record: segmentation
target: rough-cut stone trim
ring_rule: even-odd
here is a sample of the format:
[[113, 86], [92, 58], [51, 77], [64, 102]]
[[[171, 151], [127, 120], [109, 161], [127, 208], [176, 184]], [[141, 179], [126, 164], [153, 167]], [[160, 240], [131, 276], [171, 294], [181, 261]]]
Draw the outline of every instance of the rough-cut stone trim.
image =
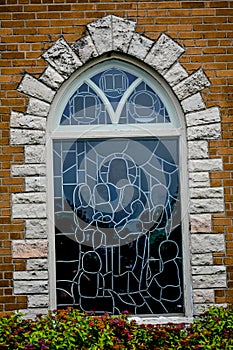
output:
[[28, 74], [26, 74], [20, 84], [18, 88], [18, 91], [30, 96], [35, 97], [43, 101], [47, 102], [51, 102], [55, 94], [55, 92], [50, 88], [46, 85]]
[[191, 113], [186, 114], [186, 122], [188, 127], [193, 126], [201, 125], [206, 124], [214, 123], [218, 123], [221, 121], [219, 108], [217, 107], [213, 107], [203, 111], [199, 111]]
[[206, 187], [204, 188], [194, 188], [190, 189], [190, 197], [193, 198], [199, 198], [197, 199], [204, 198], [223, 198], [223, 188], [221, 187]]
[[200, 266], [205, 265], [203, 266], [213, 265], [213, 257], [212, 253], [201, 253], [197, 254], [192, 254], [191, 261], [192, 266], [196, 266], [194, 265]]
[[211, 124], [195, 126], [187, 128], [187, 136], [188, 140], [193, 140], [208, 139], [206, 140], [215, 139], [220, 139], [221, 137], [221, 125], [218, 123], [215, 123]]
[[25, 145], [40, 144], [44, 144], [45, 142], [45, 131], [26, 129], [22, 129], [16, 128], [18, 129], [11, 128], [10, 133], [10, 143], [13, 145]]
[[13, 258], [18, 258], [22, 259], [31, 258], [47, 258], [48, 254], [48, 250], [47, 248], [48, 244], [47, 239], [30, 239], [25, 240], [15, 240], [12, 242], [12, 246]]
[[88, 35], [88, 36], [82, 38], [78, 40], [72, 45], [71, 46], [72, 49], [80, 59], [83, 63], [85, 63], [92, 58], [99, 56], [94, 45], [92, 41], [91, 36]]
[[31, 270], [29, 271], [15, 271], [13, 274], [13, 279], [16, 280], [48, 280], [48, 272], [42, 271]]
[[46, 51], [42, 56], [56, 71], [66, 78], [70, 76], [75, 70], [81, 66], [82, 66], [82, 62], [80, 60], [68, 44], [64, 39], [62, 36], [61, 38], [57, 40], [55, 44]]
[[49, 306], [49, 296], [45, 294], [45, 295], [36, 294], [34, 295], [29, 295], [28, 298], [28, 307], [34, 308], [38, 308], [47, 307]]
[[40, 165], [36, 164], [35, 165], [29, 164], [31, 165], [26, 164], [24, 165], [12, 165], [11, 170], [11, 175], [17, 177], [17, 176], [21, 177], [30, 176], [46, 175], [46, 167], [44, 164]]
[[26, 177], [25, 180], [25, 191], [28, 192], [45, 192], [47, 188], [46, 187], [46, 178], [45, 176], [43, 177]]
[[46, 204], [30, 204], [30, 206], [27, 204], [13, 204], [12, 207], [12, 215], [13, 219], [18, 219], [37, 218], [46, 218], [47, 215], [46, 210]]
[[38, 259], [28, 259], [27, 262], [27, 271], [31, 271], [33, 270], [37, 271], [42, 270], [47, 271], [48, 269], [48, 260], [46, 259], [40, 259], [36, 258]]
[[190, 213], [222, 213], [224, 210], [224, 203], [222, 198], [208, 198], [202, 199], [204, 198], [192, 199], [191, 197], [190, 202]]
[[209, 86], [210, 86], [210, 83], [207, 77], [201, 68], [200, 69], [191, 75], [175, 86], [173, 90], [177, 96], [179, 100], [182, 100], [200, 91]]
[[[224, 266], [213, 266], [213, 253], [224, 252], [225, 247], [223, 234], [212, 234], [212, 213], [224, 211], [222, 188], [210, 188], [210, 172], [222, 170], [222, 159], [209, 159], [208, 144], [208, 139], [218, 139], [221, 135], [221, 125], [219, 109], [215, 107], [207, 109], [200, 93], [205, 88], [211, 84], [201, 68], [189, 76], [185, 68], [177, 61], [185, 50], [168, 36], [162, 33], [158, 40], [153, 41], [139, 33], [135, 32], [135, 23], [116, 16], [110, 15], [87, 25], [88, 35], [78, 40], [71, 47], [61, 36], [42, 56], [49, 64], [38, 80], [26, 73], [17, 90], [29, 96], [29, 101], [26, 113], [12, 112], [11, 117], [11, 145], [23, 145], [25, 149], [25, 164], [12, 165], [11, 172], [13, 176], [25, 177], [25, 193], [12, 194], [12, 208], [13, 218], [20, 218], [25, 220], [25, 240], [14, 240], [12, 246], [13, 258], [27, 259], [26, 271], [14, 273], [14, 293], [20, 295], [28, 295], [28, 309], [23, 311], [29, 316], [45, 312], [48, 305], [48, 238], [45, 190], [46, 184], [45, 153], [45, 124], [53, 99], [61, 84], [85, 63], [91, 59], [112, 51], [131, 55], [139, 60], [148, 64], [164, 77], [167, 83], [174, 92], [183, 109], [187, 125], [189, 186], [190, 190], [191, 256], [193, 279], [193, 285], [194, 315], [201, 310], [201, 308], [214, 303], [214, 289], [226, 287], [226, 271]], [[154, 317], [152, 322], [157, 323], [176, 322], [183, 322], [183, 318]], [[138, 318], [138, 322], [146, 322], [145, 318]]]
[[174, 41], [166, 35], [162, 34], [155, 43], [152, 47], [145, 59], [145, 62], [152, 67], [162, 74], [166, 74], [164, 73], [174, 64], [184, 51], [184, 49]]
[[50, 66], [49, 65], [39, 79], [40, 80], [45, 84], [53, 89], [58, 89], [65, 79], [53, 68]]
[[48, 294], [48, 280], [43, 280], [33, 281], [27, 280], [29, 281], [21, 280], [23, 281], [17, 280], [19, 281], [14, 281], [14, 292], [16, 295], [19, 294], [27, 295], [28, 294]]
[[226, 286], [226, 276], [225, 278], [226, 272], [224, 271], [223, 270], [222, 274], [214, 276], [212, 275], [194, 275], [193, 278], [193, 288], [195, 289], [199, 288], [198, 289], [206, 288], [207, 283], [210, 289], [211, 288], [225, 288]]
[[154, 42], [148, 38], [138, 33], [134, 33], [128, 50], [128, 54], [133, 56], [134, 57], [138, 58], [138, 59], [143, 61], [150, 49]]
[[194, 289], [193, 292], [193, 296], [194, 302], [199, 303], [214, 303], [214, 300], [215, 294], [213, 289], [202, 289], [204, 290], [198, 289]]
[[167, 72], [164, 76], [164, 77], [169, 84], [169, 85], [173, 87], [174, 86], [180, 82], [185, 78], [188, 77], [188, 74], [184, 67], [178, 62], [176, 62]]
[[101, 18], [96, 21], [91, 23], [87, 25], [87, 28], [89, 32], [98, 54], [99, 55], [113, 50], [112, 35], [112, 16], [108, 16]]
[[205, 109], [205, 104], [202, 98], [200, 93], [197, 93], [188, 97], [182, 101], [181, 102], [181, 106], [183, 107], [184, 113], [185, 113], [202, 110], [203, 109]]
[[213, 253], [224, 252], [225, 250], [225, 246], [224, 235], [222, 234], [214, 234], [210, 233], [205, 234], [205, 233], [198, 234], [194, 233], [196, 234], [191, 234], [191, 238], [192, 252], [194, 254]]
[[11, 127], [14, 128], [21, 128], [37, 130], [45, 130], [46, 128], [46, 119], [43, 117], [36, 116], [17, 112], [12, 112], [11, 117]]
[[25, 163], [29, 163], [33, 164], [35, 163], [42, 164], [46, 162], [45, 159], [45, 146], [43, 145], [26, 145], [25, 148]]
[[214, 171], [221, 171], [223, 168], [222, 159], [200, 159], [198, 160], [194, 159], [196, 160], [189, 160], [189, 164], [188, 166], [190, 171], [199, 172], [199, 171], [203, 172], [207, 171], [211, 172]]
[[29, 98], [29, 104], [28, 102], [27, 112], [28, 114], [37, 115], [41, 117], [47, 117], [50, 109], [50, 104], [33, 97]]
[[25, 238], [28, 239], [47, 239], [48, 237], [47, 227], [47, 223], [46, 219], [30, 219], [26, 220], [26, 231]]
[[188, 144], [188, 158], [191, 159], [202, 159], [207, 158], [209, 157], [208, 146], [208, 141], [198, 140], [196, 141], [189, 141]]
[[190, 217], [191, 229], [192, 233], [205, 233], [209, 232], [210, 233], [212, 229], [212, 225], [211, 214], [199, 214], [197, 215], [190, 215]]

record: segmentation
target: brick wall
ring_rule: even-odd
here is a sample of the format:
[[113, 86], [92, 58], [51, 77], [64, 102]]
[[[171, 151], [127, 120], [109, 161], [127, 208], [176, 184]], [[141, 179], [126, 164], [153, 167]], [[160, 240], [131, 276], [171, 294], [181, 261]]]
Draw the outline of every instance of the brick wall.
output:
[[226, 243], [226, 253], [214, 253], [214, 264], [227, 265], [228, 283], [228, 288], [215, 290], [215, 303], [232, 303], [233, 293], [233, 261], [232, 188], [233, 180], [232, 176], [233, 144], [232, 138], [233, 104], [232, 98], [233, 70], [233, 51], [232, 47], [233, 27], [233, 1], [107, 1], [69, 1], [63, 3], [54, 0], [49, 1], [43, 0], [41, 4], [36, 0], [5, 0], [5, 5], [0, 5], [0, 16], [1, 22], [0, 33], [1, 37], [0, 90], [1, 101], [0, 110], [1, 114], [0, 127], [1, 142], [0, 151], [0, 230], [1, 234], [0, 259], [0, 312], [7, 312], [17, 309], [25, 309], [27, 305], [27, 297], [22, 295], [13, 295], [13, 272], [26, 270], [26, 260], [12, 258], [12, 240], [17, 240], [25, 238], [25, 229], [24, 220], [11, 218], [11, 193], [19, 193], [24, 191], [24, 177], [11, 177], [11, 166], [17, 164], [23, 164], [24, 158], [24, 147], [10, 145], [9, 138], [9, 124], [12, 111], [25, 112], [28, 99], [16, 90], [26, 71], [38, 78], [47, 65], [40, 57], [62, 34], [69, 44], [84, 36], [86, 29], [85, 25], [101, 17], [112, 14], [137, 21], [136, 30], [151, 39], [156, 40], [162, 31], [168, 35], [187, 50], [179, 60], [190, 74], [201, 66], [212, 84], [201, 93], [207, 107], [220, 106], [222, 121], [222, 140], [209, 141], [209, 153], [211, 157], [223, 159], [223, 171], [211, 172], [211, 185], [215, 187], [223, 186], [225, 193], [225, 213], [214, 215], [212, 231], [216, 233], [225, 233]]

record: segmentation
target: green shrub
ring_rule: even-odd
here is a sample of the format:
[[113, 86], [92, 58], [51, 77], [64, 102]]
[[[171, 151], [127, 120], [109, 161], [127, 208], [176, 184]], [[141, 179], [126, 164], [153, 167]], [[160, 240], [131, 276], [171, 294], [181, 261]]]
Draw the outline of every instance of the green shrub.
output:
[[49, 311], [47, 315], [38, 315], [35, 320], [25, 319], [22, 315], [17, 313], [7, 317], [0, 318], [0, 350], [6, 349], [41, 350], [53, 350], [57, 349], [70, 350], [121, 350], [125, 349], [132, 350], [144, 349], [153, 350], [163, 349], [167, 350], [176, 349], [195, 349], [212, 350], [233, 349], [233, 309], [223, 308], [211, 307], [190, 325], [179, 324], [179, 325], [172, 324], [164, 325], [138, 324], [134, 321], [129, 321], [127, 313], [124, 313], [118, 316], [111, 316], [107, 314], [100, 316], [85, 314], [75, 309], [70, 308], [66, 310]]

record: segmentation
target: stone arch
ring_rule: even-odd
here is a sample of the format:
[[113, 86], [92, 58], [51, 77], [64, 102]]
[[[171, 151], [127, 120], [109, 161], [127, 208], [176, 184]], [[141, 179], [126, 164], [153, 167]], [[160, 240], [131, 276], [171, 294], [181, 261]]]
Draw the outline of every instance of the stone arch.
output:
[[22, 165], [12, 165], [12, 177], [25, 177], [25, 192], [12, 194], [12, 219], [25, 219], [25, 240], [14, 240], [13, 245], [13, 258], [27, 258], [27, 270], [22, 272], [14, 272], [14, 294], [28, 295], [28, 312], [38, 313], [39, 309], [45, 310], [49, 305], [47, 250], [48, 240], [47, 231], [46, 196], [45, 134], [46, 128], [46, 120], [54, 97], [62, 84], [76, 71], [86, 63], [92, 59], [111, 52], [123, 53], [134, 57], [150, 66], [163, 77], [176, 96], [183, 110], [187, 129], [189, 185], [190, 189], [190, 205], [192, 269], [193, 297], [195, 309], [194, 313], [198, 312], [200, 306], [214, 302], [214, 289], [226, 287], [226, 275], [225, 266], [213, 266], [213, 253], [224, 251], [224, 239], [223, 234], [213, 234], [211, 230], [213, 214], [224, 210], [223, 193], [223, 187], [210, 188], [210, 172], [222, 170], [222, 164], [221, 159], [210, 158], [208, 150], [208, 140], [219, 139], [221, 135], [221, 119], [218, 107], [206, 108], [200, 92], [211, 84], [201, 68], [189, 76], [185, 69], [179, 62], [180, 56], [184, 53], [184, 49], [163, 32], [155, 42], [135, 31], [136, 23], [116, 16], [110, 15], [87, 25], [87, 35], [70, 45], [61, 36], [42, 56], [49, 65], [38, 79], [28, 74], [24, 76], [17, 90], [29, 96], [29, 102], [25, 113], [12, 112], [10, 122], [11, 145], [24, 145], [25, 159]]

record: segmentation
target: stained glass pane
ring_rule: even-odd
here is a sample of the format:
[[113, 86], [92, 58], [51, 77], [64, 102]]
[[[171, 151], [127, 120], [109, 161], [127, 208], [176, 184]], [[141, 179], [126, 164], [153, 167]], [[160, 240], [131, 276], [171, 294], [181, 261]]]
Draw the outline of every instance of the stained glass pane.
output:
[[72, 96], [67, 103], [62, 114], [60, 125], [76, 125], [109, 124], [119, 122], [120, 124], [151, 123], [170, 123], [171, 121], [167, 109], [156, 91], [155, 91], [144, 81], [143, 77], [133, 74], [121, 69], [113, 67], [102, 71], [94, 75], [83, 83]]
[[143, 82], [137, 86], [130, 96], [126, 103], [120, 118], [119, 123], [123, 124], [128, 123], [132, 124], [133, 123], [170, 123], [170, 118], [168, 114], [167, 110], [164, 105], [160, 98], [145, 82]]
[[91, 87], [88, 84], [84, 83], [78, 89], [72, 96], [67, 103], [64, 110], [61, 118], [60, 125], [81, 125], [102, 124], [106, 124], [110, 123], [110, 119], [107, 111], [101, 99]]
[[[60, 176], [56, 170], [56, 182], [62, 184], [62, 191], [55, 190], [54, 206], [55, 210], [57, 279], [57, 297], [58, 307], [74, 306], [86, 311], [94, 310], [98, 313], [108, 312], [115, 314], [127, 310], [134, 314], [183, 313], [182, 251], [179, 182], [178, 138], [135, 138], [130, 139], [76, 140], [71, 141], [59, 140], [54, 141], [54, 164], [59, 158]], [[112, 83], [107, 82], [109, 89]]]

